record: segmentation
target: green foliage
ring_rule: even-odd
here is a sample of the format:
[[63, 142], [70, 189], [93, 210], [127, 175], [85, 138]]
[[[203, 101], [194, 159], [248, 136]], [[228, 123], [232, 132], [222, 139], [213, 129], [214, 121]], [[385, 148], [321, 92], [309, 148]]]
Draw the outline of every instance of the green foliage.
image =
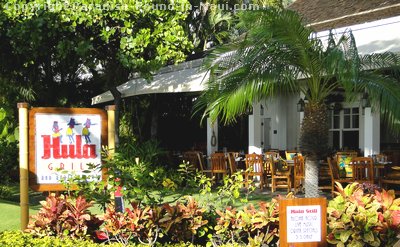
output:
[[[220, 199], [222, 203], [225, 198], [226, 205], [223, 206], [225, 207], [231, 205], [238, 199], [242, 196], [240, 192], [240, 191], [243, 187], [244, 183], [243, 173], [240, 171], [235, 173], [230, 176], [225, 176], [223, 179], [223, 184], [219, 187], [218, 188], [217, 194]], [[241, 202], [247, 202], [248, 198], [248, 197], [255, 189], [255, 187], [253, 183], [249, 181], [248, 187], [246, 191], [246, 193], [243, 198], [240, 199]]]
[[188, 162], [184, 162], [181, 164], [179, 164], [178, 172], [179, 174], [179, 181], [182, 187], [189, 188], [197, 187], [196, 174], [195, 168]]
[[356, 183], [350, 184], [344, 188], [337, 182], [337, 195], [334, 199], [330, 201], [327, 209], [328, 215], [328, 235], [327, 239], [329, 243], [339, 246], [393, 246], [398, 240], [397, 236], [400, 232], [400, 199], [395, 199], [395, 195], [393, 190], [379, 192], [377, 189], [374, 194], [364, 194], [363, 187]]
[[[59, 238], [50, 236], [46, 236], [42, 238], [38, 238], [30, 234], [23, 233], [20, 231], [5, 231], [0, 233], [0, 246], [24, 247], [29, 246], [36, 247], [96, 247], [105, 246], [104, 244], [100, 243], [96, 243], [89, 240], [74, 239], [68, 238]], [[188, 243], [173, 243], [171, 244], [165, 243], [161, 246], [178, 247], [184, 247], [186, 246], [190, 247], [194, 247], [195, 245]], [[108, 243], [106, 246], [113, 247], [124, 247], [123, 243]], [[129, 244], [125, 246], [132, 247], [145, 247], [149, 245], [129, 243]]]
[[9, 186], [5, 185], [0, 185], [0, 199], [4, 199], [8, 200], [12, 197], [13, 193], [12, 189]]
[[[101, 245], [88, 240], [75, 239], [67, 238], [59, 238], [51, 236], [45, 236], [41, 238], [36, 237], [31, 234], [27, 234], [20, 231], [5, 231], [0, 233], [0, 245], [3, 246], [24, 247], [29, 246], [52, 247], [95, 247]], [[123, 245], [117, 244], [113, 244], [109, 247], [120, 247]]]
[[4, 184], [8, 183], [12, 181], [17, 181], [18, 177], [18, 160], [15, 158], [18, 157], [18, 145], [17, 141], [19, 137], [18, 136], [18, 128], [16, 128], [12, 114], [12, 109], [0, 108], [0, 179]]
[[[174, 10], [162, 11], [153, 7], [154, 1], [143, 1], [111, 2], [103, 0], [86, 1], [74, 0], [68, 2], [35, 0], [31, 1], [14, 0], [0, 2], [0, 70], [14, 90], [28, 92], [31, 100], [44, 105], [65, 105], [88, 104], [90, 99], [87, 95], [94, 95], [102, 90], [111, 88], [127, 81], [131, 72], [138, 72], [147, 78], [151, 77], [152, 73], [164, 65], [183, 61], [187, 52], [191, 49], [192, 45], [185, 32], [184, 27], [187, 12], [184, 7], [188, 2], [184, 0], [162, 2], [167, 6], [172, 3]], [[5, 91], [10, 99], [15, 94]], [[47, 95], [47, 97], [37, 97], [37, 95]], [[23, 93], [17, 93], [20, 98]]]
[[146, 206], [142, 207], [137, 204], [132, 204], [132, 209], [127, 209], [125, 213], [116, 212], [113, 207], [107, 208], [106, 215], [99, 217], [105, 222], [102, 227], [102, 231], [97, 233], [97, 237], [108, 242], [117, 241], [126, 245], [130, 241], [134, 241], [147, 244], [152, 245], [156, 242], [170, 242], [168, 241], [179, 242], [194, 241], [195, 237], [200, 233], [204, 234], [204, 228], [203, 226], [207, 224], [207, 220], [204, 220], [203, 215], [205, 209], [199, 207], [196, 201], [192, 197], [188, 197], [185, 203], [178, 202], [173, 206], [166, 204], [159, 206]]
[[89, 238], [91, 235], [93, 230], [97, 229], [102, 222], [95, 218], [88, 210], [93, 204], [93, 202], [87, 202], [84, 198], [80, 196], [74, 200], [74, 201], [66, 196], [56, 196], [55, 194], [51, 194], [46, 199], [46, 201], [41, 202], [42, 207], [36, 215], [31, 216], [31, 220], [28, 225], [26, 232], [27, 232], [39, 237], [52, 236], [85, 239]]
[[[130, 202], [134, 201], [146, 204], [156, 204], [161, 202], [168, 190], [163, 187], [167, 177], [167, 172], [165, 168], [161, 166], [156, 166], [154, 162], [157, 160], [158, 155], [162, 153], [155, 142], [147, 142], [149, 143], [141, 147], [140, 145], [131, 143], [122, 145], [115, 154], [106, 149], [103, 151], [103, 164], [101, 168], [106, 170], [107, 175], [108, 193], [115, 191], [117, 187], [122, 186], [125, 188], [122, 192], [126, 200]], [[103, 184], [94, 184], [89, 186], [97, 189], [101, 198], [106, 202], [110, 198], [102, 197], [104, 189]], [[159, 188], [159, 193], [157, 194], [153, 193], [155, 188]]]
[[[98, 181], [98, 178], [94, 178], [87, 176], [77, 176], [70, 178], [64, 183], [66, 187], [71, 189], [69, 193], [84, 195], [88, 200], [93, 200], [105, 209], [105, 205], [111, 201], [110, 195], [119, 187], [123, 187], [122, 193], [128, 202], [139, 202], [147, 205], [160, 204], [166, 195], [173, 192], [177, 187], [183, 185], [187, 187], [194, 188], [198, 187], [196, 172], [185, 165], [183, 165], [179, 171], [169, 171], [163, 167], [149, 162], [156, 162], [163, 151], [159, 149], [157, 143], [152, 141], [142, 146], [130, 143], [124, 144], [119, 148], [117, 153], [113, 153], [109, 150], [105, 149], [103, 153], [103, 163], [101, 166], [89, 165], [89, 169], [105, 169], [107, 175], [105, 181]], [[136, 161], [137, 156], [139, 162]]]
[[1, 183], [6, 184], [10, 182], [15, 182], [19, 181], [18, 159], [17, 158], [19, 154], [18, 151], [18, 143], [16, 142], [9, 142], [3, 139], [2, 141], [0, 138], [0, 179]]
[[198, 173], [196, 179], [196, 180], [198, 183], [198, 188], [200, 188], [199, 191], [201, 195], [211, 194], [212, 181], [213, 179], [209, 177], [208, 177], [203, 173]]
[[12, 122], [12, 118], [10, 112], [7, 112], [4, 108], [0, 108], [0, 140], [4, 140], [8, 143], [15, 142], [18, 138], [18, 128], [15, 128], [13, 123]]
[[273, 199], [270, 203], [264, 202], [260, 202], [257, 210], [251, 203], [249, 206], [245, 206], [243, 210], [237, 210], [229, 207], [224, 212], [217, 210], [217, 214], [221, 217], [217, 219], [217, 224], [215, 227], [216, 235], [213, 239], [214, 242], [227, 243], [251, 243], [251, 246], [261, 246], [261, 244], [268, 244], [268, 246], [275, 246], [277, 241], [279, 238], [279, 208], [277, 200]]
[[141, 143], [137, 141], [128, 139], [121, 143], [118, 147], [116, 156], [120, 156], [119, 159], [124, 160], [133, 164], [136, 163], [136, 158], [139, 158], [140, 163], [150, 164], [154, 165], [159, 163], [159, 157], [166, 152], [159, 146], [159, 142], [156, 140], [149, 140]]

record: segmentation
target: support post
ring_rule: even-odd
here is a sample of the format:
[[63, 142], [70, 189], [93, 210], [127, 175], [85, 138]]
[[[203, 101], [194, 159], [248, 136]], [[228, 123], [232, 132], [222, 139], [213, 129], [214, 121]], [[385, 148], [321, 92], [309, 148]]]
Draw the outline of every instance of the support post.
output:
[[248, 154], [252, 153], [261, 154], [263, 153], [262, 142], [261, 120], [260, 111], [260, 103], [254, 103], [253, 106], [253, 112], [251, 116], [250, 114], [248, 118], [249, 124], [249, 139]]
[[364, 110], [364, 145], [363, 149], [364, 153], [364, 156], [367, 157], [370, 155], [379, 154], [380, 152], [380, 117], [379, 113], [375, 112], [372, 111], [371, 107], [366, 107]]
[[106, 106], [107, 115], [108, 119], [108, 150], [112, 155], [115, 151], [115, 109], [116, 109], [115, 105], [108, 105], [110, 106]]
[[209, 156], [216, 151], [218, 151], [218, 119], [213, 122], [212, 122], [210, 118], [207, 118], [207, 155]]
[[20, 202], [21, 216], [20, 220], [21, 226], [21, 230], [25, 230], [27, 227], [29, 219], [29, 197], [28, 193], [29, 187], [28, 178], [29, 174], [28, 167], [28, 143], [29, 145], [28, 138], [28, 111], [29, 103], [19, 103], [17, 104], [19, 115], [19, 160], [20, 182]]
[[[113, 155], [115, 152], [115, 114], [116, 106], [114, 105], [110, 105], [105, 108], [107, 112], [108, 126], [108, 151], [110, 155]], [[116, 188], [117, 193], [111, 193], [111, 205], [112, 203], [116, 207], [118, 211], [120, 211], [120, 207], [118, 207], [118, 204], [116, 196], [120, 195], [121, 188]], [[121, 197], [118, 198], [121, 199]], [[118, 179], [120, 178], [115, 178]]]

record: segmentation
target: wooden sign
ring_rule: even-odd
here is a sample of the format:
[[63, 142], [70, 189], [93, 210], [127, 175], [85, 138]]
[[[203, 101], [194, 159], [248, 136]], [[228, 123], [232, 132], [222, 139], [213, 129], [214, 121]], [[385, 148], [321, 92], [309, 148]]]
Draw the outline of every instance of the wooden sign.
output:
[[279, 202], [279, 212], [280, 246], [323, 246], [327, 246], [326, 235], [327, 237], [326, 228], [327, 228], [326, 223], [326, 207], [327, 205], [326, 198], [296, 198], [294, 199], [281, 199]]
[[85, 178], [93, 180], [99, 180], [103, 178], [103, 172], [99, 169], [88, 170], [88, 164], [101, 165], [101, 149], [102, 145], [107, 145], [107, 116], [106, 112], [100, 109], [84, 108], [32, 108], [29, 113], [29, 184], [32, 189], [36, 191], [52, 191], [65, 189], [61, 182], [66, 179], [76, 176], [85, 176]]

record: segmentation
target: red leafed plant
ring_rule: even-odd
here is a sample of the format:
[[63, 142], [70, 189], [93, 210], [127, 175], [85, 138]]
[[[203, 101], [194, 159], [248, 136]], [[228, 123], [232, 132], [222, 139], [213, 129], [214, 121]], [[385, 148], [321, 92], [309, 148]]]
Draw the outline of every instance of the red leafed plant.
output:
[[103, 223], [91, 214], [88, 209], [93, 205], [93, 202], [88, 202], [81, 196], [73, 200], [63, 195], [57, 196], [53, 193], [46, 198], [46, 201], [41, 202], [42, 207], [36, 215], [31, 216], [31, 219], [25, 231], [41, 237], [46, 236], [56, 236], [61, 237], [65, 236], [82, 239], [85, 238], [89, 238], [92, 232], [97, 229]]
[[107, 208], [106, 214], [98, 217], [105, 222], [102, 227], [102, 231], [97, 232], [97, 237], [101, 240], [105, 240], [108, 242], [119, 242], [126, 245], [131, 239], [141, 243], [150, 245], [154, 244], [157, 240], [166, 241], [191, 241], [198, 232], [201, 227], [207, 224], [207, 220], [203, 220], [203, 214], [205, 210], [199, 207], [197, 203], [192, 197], [188, 197], [187, 202], [183, 203], [178, 202], [175, 206], [167, 205], [149, 207], [151, 206], [141, 207], [136, 204], [132, 204], [132, 209], [126, 209], [125, 213], [116, 212], [113, 207]]
[[173, 241], [193, 241], [195, 236], [200, 229], [209, 222], [202, 217], [206, 209], [200, 207], [193, 197], [188, 196], [186, 197], [187, 201], [186, 204], [181, 203], [177, 202], [175, 206], [171, 206], [167, 204], [163, 204], [163, 216], [160, 220], [160, 225], [164, 231], [170, 238]]
[[148, 244], [153, 244], [157, 240], [158, 234], [158, 227], [156, 223], [157, 220], [154, 211], [158, 209], [153, 209], [148, 206], [144, 208], [140, 208], [136, 203], [131, 203], [132, 209], [127, 208], [125, 213], [116, 212], [114, 207], [110, 206], [106, 209], [106, 213], [102, 216], [98, 216], [104, 223], [101, 231], [96, 232], [97, 236], [100, 240], [105, 240], [108, 242], [118, 242], [126, 245], [133, 238], [137, 239], [140, 242]]

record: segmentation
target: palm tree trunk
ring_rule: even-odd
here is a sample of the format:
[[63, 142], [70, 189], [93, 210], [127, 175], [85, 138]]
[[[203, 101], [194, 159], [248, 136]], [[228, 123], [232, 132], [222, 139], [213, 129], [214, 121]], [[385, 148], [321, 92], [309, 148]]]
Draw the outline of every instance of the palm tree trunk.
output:
[[326, 106], [322, 103], [308, 103], [305, 108], [305, 115], [302, 124], [300, 140], [300, 146], [302, 153], [307, 156], [305, 167], [305, 193], [306, 197], [318, 197], [319, 194], [318, 189], [318, 160], [326, 158], [328, 151], [328, 140], [329, 128], [327, 111]]
[[308, 158], [306, 159], [305, 168], [305, 196], [306, 198], [319, 197], [318, 184], [319, 164], [317, 159]]

